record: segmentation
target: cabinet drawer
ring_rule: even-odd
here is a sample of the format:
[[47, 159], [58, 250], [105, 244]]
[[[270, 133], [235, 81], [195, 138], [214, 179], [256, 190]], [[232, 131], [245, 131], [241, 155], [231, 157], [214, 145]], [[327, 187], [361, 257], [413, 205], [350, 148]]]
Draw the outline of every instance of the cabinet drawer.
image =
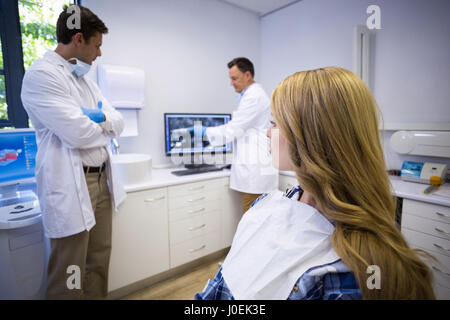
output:
[[190, 240], [184, 242], [177, 245], [170, 246], [170, 264], [171, 268], [175, 267], [194, 260], [206, 255], [212, 253], [221, 249], [220, 245], [221, 241], [220, 233], [214, 232], [216, 233], [211, 233], [204, 236], [194, 238]]
[[194, 217], [186, 219], [170, 222], [169, 225], [170, 245], [175, 245], [179, 243], [190, 239], [208, 234], [214, 232], [220, 232], [220, 211], [210, 211]]
[[437, 285], [434, 288], [436, 299], [441, 300], [450, 300], [450, 289]]
[[169, 221], [175, 221], [195, 217], [211, 211], [216, 211], [220, 209], [220, 201], [205, 201], [198, 204], [190, 206], [189, 208], [184, 207], [175, 209], [169, 211]]
[[428, 219], [432, 219], [441, 222], [450, 224], [450, 207], [432, 204], [408, 199], [403, 199], [403, 206], [402, 213], [408, 213]]
[[402, 229], [405, 228], [425, 233], [434, 236], [449, 240], [450, 240], [450, 224], [443, 223], [435, 220], [429, 219], [424, 218], [407, 213], [402, 214]]
[[439, 261], [430, 261], [428, 264], [432, 270], [433, 271], [434, 279], [435, 283], [441, 286], [448, 288], [450, 288], [450, 257], [436, 253], [430, 253]]
[[213, 190], [209, 189], [198, 193], [186, 195], [184, 196], [180, 196], [176, 198], [169, 198], [168, 206], [170, 211], [171, 210], [182, 208], [190, 209], [197, 208], [204, 205], [208, 202], [213, 201], [220, 201], [220, 190]]
[[208, 191], [222, 187], [229, 182], [226, 176], [225, 178], [206, 180], [198, 182], [190, 183], [174, 186], [169, 187], [168, 193], [170, 198], [174, 198], [176, 199], [183, 196], [192, 195], [203, 192]]
[[429, 252], [433, 254], [434, 252], [442, 254], [450, 257], [450, 241], [448, 240], [436, 237], [419, 232], [415, 231], [406, 228], [402, 228], [402, 232], [411, 247], [416, 247], [424, 249]]
[[165, 188], [159, 188], [161, 189], [156, 189], [143, 191], [131, 192], [127, 194], [128, 198], [131, 199], [137, 203], [141, 203], [142, 202], [145, 206], [149, 207], [165, 205], [165, 204], [167, 200], [167, 189]]

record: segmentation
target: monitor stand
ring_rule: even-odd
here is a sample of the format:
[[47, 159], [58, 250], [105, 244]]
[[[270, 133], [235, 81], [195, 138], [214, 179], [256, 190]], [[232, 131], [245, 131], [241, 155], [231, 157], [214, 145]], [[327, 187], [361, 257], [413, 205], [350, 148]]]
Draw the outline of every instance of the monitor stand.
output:
[[190, 169], [205, 168], [212, 168], [217, 166], [210, 164], [205, 164], [201, 163], [203, 164], [184, 164], [184, 166], [186, 169]]
[[203, 163], [203, 159], [201, 153], [200, 155], [196, 154], [191, 154], [190, 157], [190, 161], [185, 161], [189, 163], [184, 163], [184, 167], [187, 169], [213, 168], [217, 167], [213, 164], [209, 164]]

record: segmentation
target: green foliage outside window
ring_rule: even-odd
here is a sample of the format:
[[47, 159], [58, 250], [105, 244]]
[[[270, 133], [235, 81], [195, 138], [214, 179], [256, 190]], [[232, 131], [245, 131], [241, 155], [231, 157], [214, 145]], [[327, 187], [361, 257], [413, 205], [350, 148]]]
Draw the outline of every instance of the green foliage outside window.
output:
[[1, 40], [0, 43], [0, 92], [0, 119], [7, 119], [7, 111], [6, 98], [5, 85], [5, 81], [3, 73], [3, 58]]
[[[62, 10], [64, 5], [68, 5], [72, 2], [65, 0], [19, 0], [19, 10], [23, 57], [25, 70], [32, 64], [34, 60], [43, 56], [47, 50], [54, 50], [57, 44], [56, 35], [56, 24], [58, 17]], [[4, 74], [3, 76], [0, 71], [0, 119], [7, 119], [7, 109]], [[3, 70], [3, 57], [0, 49], [0, 70]]]

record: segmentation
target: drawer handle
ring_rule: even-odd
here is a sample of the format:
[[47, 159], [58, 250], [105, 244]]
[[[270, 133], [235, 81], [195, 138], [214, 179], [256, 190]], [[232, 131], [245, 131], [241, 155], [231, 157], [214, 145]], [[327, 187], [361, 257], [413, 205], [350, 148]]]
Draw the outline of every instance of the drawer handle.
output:
[[205, 197], [201, 197], [196, 199], [190, 199], [186, 201], [188, 202], [193, 202], [200, 201], [205, 199]]
[[203, 228], [207, 225], [205, 224], [202, 225], [197, 227], [192, 227], [187, 230], [191, 231], [198, 230]]
[[434, 266], [431, 267], [434, 269], [434, 270], [439, 272], [447, 276], [450, 276], [450, 273], [445, 272]]
[[434, 246], [442, 250], [450, 252], [450, 249], [445, 248], [440, 245], [433, 243]]
[[196, 187], [188, 188], [188, 191], [192, 191], [199, 190], [203, 189], [205, 187], [203, 184], [202, 186]]
[[191, 253], [202, 250], [203, 249], [207, 246], [206, 245], [202, 245], [202, 246], [196, 249], [190, 249], [189, 252]]
[[161, 200], [165, 198], [165, 196], [161, 196], [156, 198], [145, 199], [144, 202], [154, 202], [158, 200]]
[[440, 233], [444, 234], [448, 236], [450, 236], [450, 233], [449, 233], [445, 231], [435, 227], [435, 230]]
[[205, 210], [205, 208], [201, 208], [197, 210], [189, 210], [188, 213], [193, 214], [191, 213], [196, 213], [201, 212]]
[[437, 212], [435, 212], [437, 215], [445, 218], [449, 218], [450, 220], [450, 216], [447, 215], [443, 213]]

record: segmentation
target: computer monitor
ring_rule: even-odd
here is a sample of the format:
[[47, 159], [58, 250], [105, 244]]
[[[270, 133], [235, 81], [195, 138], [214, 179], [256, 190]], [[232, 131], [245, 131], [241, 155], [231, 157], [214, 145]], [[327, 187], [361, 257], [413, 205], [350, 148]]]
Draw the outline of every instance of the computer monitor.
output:
[[35, 174], [35, 162], [37, 151], [36, 137], [34, 129], [15, 129], [11, 130], [7, 129], [2, 129], [0, 132], [0, 186], [15, 184], [21, 182], [29, 182], [34, 180]]
[[176, 155], [183, 155], [209, 153], [226, 153], [232, 151], [232, 142], [227, 143], [226, 145], [214, 147], [210, 144], [208, 140], [193, 132], [198, 132], [197, 128], [201, 129], [201, 127], [213, 127], [222, 125], [228, 123], [231, 119], [231, 114], [194, 113], [164, 113], [165, 133], [165, 148], [167, 156]]

